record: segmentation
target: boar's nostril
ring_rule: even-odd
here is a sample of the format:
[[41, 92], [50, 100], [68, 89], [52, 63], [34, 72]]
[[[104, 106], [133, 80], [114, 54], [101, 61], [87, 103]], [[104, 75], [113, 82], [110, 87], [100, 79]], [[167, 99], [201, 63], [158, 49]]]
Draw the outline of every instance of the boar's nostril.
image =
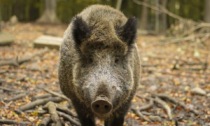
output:
[[97, 104], [95, 106], [96, 110], [97, 109], [101, 106]]
[[109, 108], [110, 110], [110, 106], [106, 105], [105, 104], [104, 109], [108, 110]]
[[107, 100], [104, 99], [104, 97], [99, 97], [101, 98], [97, 98], [94, 102], [93, 101], [91, 105], [93, 112], [94, 112], [98, 114], [105, 114], [109, 113], [112, 109], [112, 107], [111, 103]]

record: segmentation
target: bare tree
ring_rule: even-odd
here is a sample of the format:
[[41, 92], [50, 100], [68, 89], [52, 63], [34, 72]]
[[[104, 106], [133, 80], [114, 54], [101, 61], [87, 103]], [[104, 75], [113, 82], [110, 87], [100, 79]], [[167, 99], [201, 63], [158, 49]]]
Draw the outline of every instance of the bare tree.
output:
[[1, 27], [2, 24], [1, 19], [2, 21], [1, 12], [1, 7], [0, 9], [0, 31], [1, 33], [2, 25]]
[[205, 6], [204, 4], [205, 8], [205, 11], [204, 20], [209, 23], [210, 23], [210, 0], [205, 0]]
[[116, 9], [120, 10], [121, 9], [122, 1], [123, 0], [117, 0]]
[[60, 22], [58, 18], [57, 19], [56, 10], [56, 4], [57, 6], [56, 0], [45, 0], [45, 9], [43, 14], [38, 20], [38, 22], [43, 23], [58, 23]]
[[[163, 31], [164, 33], [167, 28], [167, 15], [165, 13], [161, 13], [161, 27], [162, 25], [161, 29], [162, 33]], [[165, 8], [167, 8], [166, 5], [167, 7], [167, 2], [169, 1], [166, 0], [161, 0], [160, 3], [161, 1], [161, 6]]]
[[[155, 32], [158, 33], [159, 33], [160, 29], [160, 11], [156, 11], [155, 16]], [[160, 4], [159, 0], [155, 0], [155, 4], [158, 8]]]
[[[140, 20], [140, 29], [143, 30], [147, 30], [148, 20], [148, 8], [146, 6], [142, 6], [142, 10]], [[144, 2], [147, 2], [147, 0], [144, 0]]]

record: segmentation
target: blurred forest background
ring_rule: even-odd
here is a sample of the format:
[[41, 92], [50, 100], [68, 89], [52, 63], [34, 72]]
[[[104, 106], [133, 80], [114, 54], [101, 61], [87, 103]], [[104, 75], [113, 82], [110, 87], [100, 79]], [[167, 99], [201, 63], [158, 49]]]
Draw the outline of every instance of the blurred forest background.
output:
[[[46, 9], [46, 6], [50, 10], [51, 15], [54, 16], [52, 22], [57, 22], [59, 21], [63, 23], [69, 23], [72, 17], [83, 9], [89, 5], [94, 4], [104, 4], [109, 5], [118, 9], [125, 13], [126, 16], [135, 16], [139, 21], [139, 26], [142, 30], [146, 30], [160, 32], [164, 32], [168, 28], [176, 23], [179, 16], [185, 18], [200, 22], [203, 21], [210, 22], [210, 0], [191, 0], [193, 1], [185, 0], [56, 0], [13, 0], [0, 0], [0, 18], [4, 21], [8, 21], [13, 15], [17, 16], [18, 20], [22, 22], [27, 22], [31, 21], [34, 22], [38, 20], [42, 15]], [[149, 4], [149, 9], [147, 5], [144, 4]], [[156, 10], [159, 9], [159, 11]]]
[[[54, 125], [59, 126], [63, 125], [67, 126], [80, 126], [79, 122], [71, 102], [61, 93], [58, 80], [58, 76], [59, 48], [62, 41], [63, 34], [71, 20], [71, 18], [88, 6], [94, 4], [100, 4], [109, 5], [121, 11], [128, 17], [136, 16], [138, 23], [138, 33], [136, 42], [139, 49], [142, 64], [141, 83], [133, 100], [131, 108], [126, 116], [124, 126], [137, 126], [141, 125], [148, 126], [210, 126], [210, 0], [0, 0], [0, 125], [36, 125], [45, 126]], [[103, 126], [101, 121], [97, 121], [97, 126]]]

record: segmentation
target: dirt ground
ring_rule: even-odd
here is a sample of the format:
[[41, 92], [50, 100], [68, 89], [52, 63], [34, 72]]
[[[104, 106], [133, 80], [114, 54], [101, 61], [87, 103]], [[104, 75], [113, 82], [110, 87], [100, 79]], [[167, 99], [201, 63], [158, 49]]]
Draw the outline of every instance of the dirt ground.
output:
[[[138, 35], [137, 42], [139, 48], [139, 52], [141, 56], [142, 67], [141, 82], [136, 96], [133, 100], [132, 108], [128, 113], [126, 117], [125, 126], [199, 126], [210, 126], [210, 44], [210, 40], [203, 42], [184, 42], [171, 43], [170, 41], [162, 42], [160, 41], [165, 38], [164, 36]], [[50, 115], [48, 114], [40, 114], [39, 111], [43, 106], [39, 105], [32, 109], [19, 114], [14, 110], [18, 110], [22, 106], [34, 101], [38, 96], [42, 96], [49, 93], [45, 89], [56, 92], [60, 92], [58, 81], [57, 72], [59, 55], [59, 51], [55, 49], [51, 49], [42, 55], [37, 56], [26, 62], [18, 66], [14, 66], [10, 65], [0, 66], [0, 119], [5, 119], [14, 120], [18, 122], [30, 122], [25, 125], [39, 125], [43, 118]], [[15, 36], [15, 42], [10, 46], [0, 46], [0, 61], [10, 60], [33, 55], [35, 53], [42, 51], [43, 49], [33, 48], [33, 40], [42, 35], [51, 35], [61, 37], [67, 26], [68, 25], [43, 25], [31, 23], [18, 23], [18, 24], [4, 27], [2, 32], [9, 32]], [[19, 99], [11, 99], [20, 94], [24, 95]], [[153, 105], [145, 109], [142, 109], [143, 106], [151, 104]], [[20, 124], [5, 124], [0, 122], [0, 125], [22, 125]], [[170, 102], [171, 97], [176, 102]], [[97, 125], [102, 126], [99, 120]], [[135, 113], [136, 109], [141, 115]], [[66, 103], [66, 101], [62, 101], [60, 104]], [[70, 111], [74, 112], [72, 107]]]

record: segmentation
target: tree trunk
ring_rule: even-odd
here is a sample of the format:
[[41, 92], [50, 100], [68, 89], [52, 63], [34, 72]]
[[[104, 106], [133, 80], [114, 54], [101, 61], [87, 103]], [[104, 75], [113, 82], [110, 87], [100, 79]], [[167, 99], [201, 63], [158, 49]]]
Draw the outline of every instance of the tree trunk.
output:
[[[156, 11], [155, 16], [155, 32], [158, 33], [159, 33], [160, 29], [160, 23], [159, 21], [160, 17], [159, 19], [160, 13], [159, 11]], [[159, 6], [159, 0], [155, 0], [155, 4], [158, 8]]]
[[[148, 8], [144, 6], [142, 6], [142, 9], [140, 23], [140, 29], [143, 30], [147, 30], [148, 20]], [[148, 0], [144, 0], [145, 4], [147, 1]]]
[[205, 0], [205, 13], [204, 18], [205, 22], [206, 22], [210, 23], [210, 0]]
[[43, 14], [38, 20], [39, 23], [58, 23], [60, 22], [58, 18], [57, 19], [56, 11], [56, 7], [57, 3], [56, 5], [56, 0], [45, 0], [45, 9]]
[[[161, 13], [161, 21], [162, 27], [161, 28], [161, 32], [165, 32], [167, 28], [167, 17], [165, 13]], [[161, 0], [160, 3], [161, 1], [161, 6], [165, 8], [167, 8], [167, 2], [169, 1], [165, 0]]]
[[[1, 8], [0, 8], [0, 34], [2, 29], [2, 16], [1, 15], [3, 14], [1, 13]], [[0, 6], [1, 7], [1, 6]]]
[[122, 1], [123, 0], [117, 0], [117, 2], [116, 9], [119, 10], [121, 9]]

